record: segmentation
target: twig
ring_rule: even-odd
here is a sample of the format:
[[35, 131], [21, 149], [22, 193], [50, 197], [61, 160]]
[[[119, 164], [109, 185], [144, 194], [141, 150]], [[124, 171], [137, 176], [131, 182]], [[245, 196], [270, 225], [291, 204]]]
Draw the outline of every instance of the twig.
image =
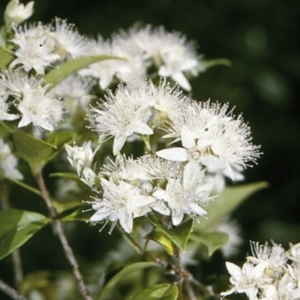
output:
[[6, 283], [0, 279], [0, 290], [1, 290], [13, 299], [16, 300], [28, 300], [24, 296], [20, 294], [14, 289]]
[[42, 175], [41, 170], [36, 173], [36, 179], [41, 192], [41, 195], [47, 206], [50, 216], [53, 225], [59, 238], [65, 253], [67, 259], [73, 270], [73, 273], [77, 281], [78, 287], [83, 297], [87, 300], [93, 300], [93, 299], [86, 287], [79, 269], [78, 264], [75, 257], [72, 249], [69, 244], [63, 229], [62, 224], [58, 217], [58, 214], [54, 206], [53, 206]]
[[184, 278], [181, 265], [180, 257], [180, 253], [178, 248], [176, 246], [175, 254], [174, 252], [175, 266], [175, 271], [176, 277], [178, 284], [178, 289], [179, 293], [178, 296], [178, 300], [183, 300], [183, 286]]

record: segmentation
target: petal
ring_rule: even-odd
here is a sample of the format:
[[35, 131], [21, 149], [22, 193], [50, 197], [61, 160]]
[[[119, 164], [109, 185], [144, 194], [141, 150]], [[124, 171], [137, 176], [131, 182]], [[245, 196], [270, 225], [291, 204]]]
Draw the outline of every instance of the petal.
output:
[[133, 224], [133, 219], [131, 214], [126, 211], [120, 216], [119, 220], [120, 224], [124, 230], [128, 233], [130, 233], [132, 232]]
[[207, 213], [204, 209], [197, 204], [196, 203], [192, 203], [190, 206], [191, 210], [192, 208], [192, 212], [193, 212], [200, 216], [206, 215]]
[[142, 122], [138, 121], [134, 123], [134, 127], [133, 132], [141, 134], [149, 135], [153, 134], [153, 130], [146, 124]]
[[211, 155], [206, 155], [201, 158], [201, 164], [207, 166], [208, 170], [213, 171], [222, 169], [226, 167], [225, 161], [215, 156]]
[[113, 146], [113, 154], [116, 155], [118, 154], [124, 145], [126, 141], [127, 137], [123, 135], [117, 135], [116, 137], [115, 135]]
[[184, 90], [189, 91], [191, 90], [191, 86], [189, 82], [183, 74], [182, 72], [177, 72], [170, 77], [181, 86]]
[[193, 185], [198, 179], [198, 178], [201, 168], [199, 163], [191, 162], [189, 162], [184, 168], [183, 178], [183, 182], [184, 190], [186, 190], [190, 189]]
[[91, 218], [90, 217], [89, 221], [94, 222], [102, 221], [103, 220], [109, 217], [110, 213], [110, 210], [98, 210], [97, 212], [93, 214]]
[[171, 148], [162, 150], [156, 152], [156, 155], [160, 157], [168, 160], [175, 161], [183, 162], [188, 160], [188, 153], [186, 149], [178, 147], [173, 147], [175, 148]]
[[183, 125], [181, 132], [181, 138], [183, 147], [189, 149], [195, 146], [196, 146], [195, 140], [194, 139], [193, 134], [189, 129], [187, 126]]

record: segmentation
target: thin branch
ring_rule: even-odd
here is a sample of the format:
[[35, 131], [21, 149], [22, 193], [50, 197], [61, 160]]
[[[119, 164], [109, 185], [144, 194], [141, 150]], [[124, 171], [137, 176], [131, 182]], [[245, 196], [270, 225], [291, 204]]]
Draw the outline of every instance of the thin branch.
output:
[[183, 300], [183, 288], [184, 278], [182, 270], [181, 262], [180, 257], [180, 252], [177, 246], [174, 254], [175, 264], [175, 270], [176, 277], [178, 284], [178, 289], [179, 293], [178, 296], [178, 300]]
[[72, 268], [75, 277], [77, 281], [78, 287], [83, 297], [87, 300], [93, 300], [93, 299], [86, 287], [79, 269], [77, 261], [75, 257], [72, 249], [69, 244], [63, 229], [62, 224], [58, 217], [58, 213], [52, 203], [48, 192], [40, 169], [36, 174], [36, 179], [41, 192], [41, 195], [47, 206], [52, 223], [59, 238], [65, 253], [67, 259]]
[[28, 300], [24, 296], [20, 294], [14, 289], [6, 283], [0, 279], [0, 290], [1, 290], [13, 299], [16, 300]]

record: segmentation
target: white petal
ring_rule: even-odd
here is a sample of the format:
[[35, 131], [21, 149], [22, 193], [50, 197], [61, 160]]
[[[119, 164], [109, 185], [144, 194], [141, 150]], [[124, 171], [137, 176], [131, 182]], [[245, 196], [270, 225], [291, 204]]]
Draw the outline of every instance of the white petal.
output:
[[133, 131], [140, 134], [150, 135], [153, 134], [153, 130], [146, 124], [142, 122], [136, 122], [135, 125], [135, 127]]
[[131, 233], [132, 232], [133, 224], [133, 219], [131, 214], [127, 212], [123, 212], [125, 213], [121, 215], [119, 219], [120, 224], [127, 233]]
[[202, 216], [207, 214], [207, 212], [205, 210], [195, 203], [192, 203], [190, 206], [190, 207], [194, 213], [195, 212], [197, 215]]
[[183, 125], [181, 132], [181, 138], [183, 147], [189, 149], [195, 146], [196, 145], [195, 141], [193, 137], [193, 133], [191, 132], [187, 126]]
[[176, 226], [180, 224], [183, 219], [184, 215], [183, 213], [179, 213], [178, 211], [177, 215], [172, 214], [172, 222], [174, 226]]
[[244, 276], [243, 275], [240, 267], [230, 262], [226, 262], [226, 267], [231, 276], [236, 280], [236, 279], [240, 279]]
[[184, 90], [189, 91], [191, 90], [191, 86], [189, 82], [183, 74], [182, 72], [177, 72], [170, 77], [181, 86]]
[[193, 185], [198, 179], [198, 178], [201, 168], [199, 163], [191, 162], [190, 162], [184, 167], [183, 182], [184, 190], [186, 190], [190, 189]]
[[201, 163], [206, 166], [207, 166], [208, 169], [213, 171], [222, 169], [226, 167], [225, 161], [215, 156], [211, 155], [206, 155], [201, 158]]
[[160, 157], [168, 160], [175, 161], [183, 162], [188, 160], [188, 154], [186, 149], [178, 147], [173, 147], [175, 148], [171, 148], [162, 150], [156, 152], [156, 155]]
[[110, 211], [109, 210], [105, 211], [101, 210], [98, 210], [97, 212], [93, 214], [91, 218], [89, 220], [93, 222], [96, 222], [101, 221], [109, 217], [110, 213]]
[[113, 154], [116, 155], [118, 154], [124, 145], [126, 141], [127, 137], [123, 135], [117, 135], [119, 136], [115, 136], [113, 146]]

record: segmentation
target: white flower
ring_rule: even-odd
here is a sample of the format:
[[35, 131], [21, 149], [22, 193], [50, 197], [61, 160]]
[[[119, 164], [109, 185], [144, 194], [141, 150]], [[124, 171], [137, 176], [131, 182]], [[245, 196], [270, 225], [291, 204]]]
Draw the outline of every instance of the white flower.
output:
[[210, 196], [212, 186], [208, 184], [204, 184], [201, 180], [201, 178], [188, 189], [185, 189], [181, 177], [175, 179], [169, 178], [165, 189], [159, 188], [152, 193], [154, 197], [159, 200], [163, 200], [167, 205], [171, 212], [172, 222], [175, 226], [179, 225], [182, 221], [185, 214], [192, 217], [200, 216], [204, 216], [208, 213], [200, 206], [205, 204], [212, 199]]
[[223, 232], [227, 234], [228, 236], [228, 240], [227, 242], [220, 250], [225, 258], [235, 255], [238, 251], [239, 246], [241, 246], [242, 242], [241, 234], [240, 232], [241, 230], [236, 221], [234, 221], [228, 218], [226, 218], [220, 223], [222, 224], [218, 225], [216, 230], [219, 232]]
[[87, 68], [80, 71], [79, 73], [84, 76], [91, 76], [99, 79], [99, 86], [104, 90], [116, 79], [126, 83], [140, 82], [144, 80], [145, 76], [145, 67], [141, 57], [127, 41], [117, 36], [109, 41], [104, 41], [100, 35], [97, 40], [90, 40], [87, 47], [87, 55], [104, 55], [116, 57], [121, 59], [111, 59], [105, 60], [92, 64]]
[[246, 167], [249, 160], [255, 162], [260, 153], [258, 151], [259, 147], [252, 145], [250, 128], [243, 122], [241, 115], [235, 120], [232, 111], [227, 113], [228, 105], [212, 104], [210, 102], [200, 103], [192, 102], [194, 103], [188, 103], [176, 117], [172, 118], [171, 123], [165, 129], [167, 133], [164, 138], [174, 138], [174, 142], [181, 141], [183, 147], [174, 147], [156, 152], [157, 155], [165, 159], [183, 162], [187, 162], [187, 169], [191, 172], [197, 172], [197, 164], [204, 165], [209, 173], [214, 173], [221, 170], [224, 173], [229, 174], [234, 181], [232, 167], [238, 165]]
[[1, 137], [0, 139], [0, 174], [1, 176], [1, 172], [4, 176], [17, 180], [19, 180], [23, 179], [23, 175], [17, 170], [17, 161], [16, 157], [12, 154], [8, 144], [5, 143]]
[[112, 225], [109, 232], [110, 234], [118, 221], [122, 227], [127, 233], [131, 233], [133, 228], [133, 219], [144, 215], [151, 210], [151, 203], [155, 201], [155, 198], [142, 194], [140, 189], [128, 183], [121, 181], [114, 183], [102, 178], [101, 182], [103, 190], [103, 194], [102, 199], [95, 197], [95, 200], [92, 204], [96, 212], [90, 219], [91, 222], [99, 222], [103, 220], [108, 220], [105, 224], [110, 221]]
[[187, 40], [185, 36], [177, 32], [168, 33], [163, 27], [153, 28], [149, 25], [141, 29], [139, 26], [135, 26], [127, 32], [121, 31], [120, 35], [125, 39], [135, 48], [139, 49], [140, 53], [144, 60], [149, 65], [153, 62], [158, 68], [158, 76], [170, 77], [184, 89], [190, 91], [191, 87], [185, 76], [186, 73], [196, 76], [198, 72], [198, 67], [201, 58], [196, 52], [194, 43]]
[[22, 22], [30, 17], [33, 13], [33, 11], [34, 1], [31, 1], [26, 4], [26, 7], [24, 4], [20, 4], [18, 0], [11, 0], [6, 7], [4, 15], [4, 18], [6, 25], [16, 25]]
[[49, 85], [43, 85], [43, 80], [35, 77], [28, 77], [21, 73], [6, 72], [1, 76], [4, 84], [7, 89], [7, 93], [15, 97], [14, 104], [21, 114], [21, 120], [18, 125], [18, 127], [23, 127], [28, 125], [31, 123], [38, 128], [44, 129], [50, 131], [54, 130], [54, 126], [62, 119], [63, 107], [62, 103], [48, 93], [47, 92]]
[[221, 293], [221, 296], [225, 296], [229, 295], [233, 293], [246, 293], [247, 297], [251, 300], [258, 300], [258, 293], [260, 288], [264, 285], [269, 283], [269, 279], [264, 275], [264, 271], [268, 263], [263, 263], [256, 266], [250, 263], [244, 263], [243, 267], [241, 268], [234, 264], [229, 262], [226, 262], [227, 269], [231, 276], [230, 281], [233, 286], [230, 290]]
[[127, 140], [127, 138], [133, 136], [134, 134], [149, 135], [153, 134], [153, 130], [147, 125], [147, 109], [136, 104], [137, 99], [131, 94], [129, 90], [122, 85], [120, 85], [114, 96], [109, 90], [105, 101], [98, 105], [100, 109], [92, 108], [93, 115], [91, 116], [94, 129], [101, 134], [109, 135], [114, 137], [113, 152], [114, 155], [118, 154]]
[[248, 256], [247, 259], [252, 262], [256, 264], [265, 263], [267, 263], [268, 268], [272, 269], [276, 272], [282, 272], [282, 268], [285, 264], [288, 258], [284, 248], [281, 245], [275, 244], [273, 246], [269, 246], [266, 242], [263, 246], [257, 242], [250, 242], [251, 249], [253, 256]]
[[51, 37], [51, 33], [49, 27], [39, 23], [37, 25], [33, 25], [15, 28], [14, 35], [12, 39], [12, 43], [18, 48], [13, 52], [17, 58], [10, 64], [10, 68], [13, 68], [18, 65], [21, 65], [23, 69], [27, 72], [33, 69], [39, 74], [44, 74], [46, 68], [52, 66], [54, 62], [60, 58], [60, 54], [56, 53], [57, 48], [57, 44]]
[[64, 60], [70, 58], [74, 58], [79, 56], [86, 55], [87, 47], [87, 39], [78, 33], [78, 32], [73, 24], [68, 24], [66, 20], [62, 20], [58, 18], [55, 18], [53, 28], [51, 28], [50, 36], [56, 43], [56, 53], [60, 55], [60, 60]]
[[80, 147], [74, 144], [74, 146], [73, 147], [67, 144], [65, 144], [65, 148], [67, 152], [68, 156], [67, 158], [70, 163], [76, 170], [79, 176], [85, 167], [90, 167], [92, 164], [93, 158], [95, 154], [95, 151], [93, 151], [91, 145], [91, 141], [87, 141], [89, 142], [86, 142]]

